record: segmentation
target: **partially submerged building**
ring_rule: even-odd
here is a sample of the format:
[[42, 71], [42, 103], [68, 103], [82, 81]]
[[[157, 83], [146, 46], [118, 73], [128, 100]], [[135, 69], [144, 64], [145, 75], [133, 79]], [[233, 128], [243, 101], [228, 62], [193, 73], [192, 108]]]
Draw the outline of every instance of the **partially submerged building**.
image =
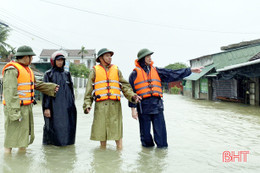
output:
[[219, 100], [223, 100], [244, 103], [254, 105], [259, 105], [259, 92], [260, 62], [259, 58], [260, 56], [260, 40], [252, 40], [254, 41], [243, 42], [222, 47], [221, 48], [222, 52], [217, 53], [197, 58], [190, 60], [191, 67], [196, 67], [203, 66], [205, 67], [200, 74], [193, 74], [186, 78], [185, 77], [186, 83], [184, 87], [184, 95], [197, 99]]

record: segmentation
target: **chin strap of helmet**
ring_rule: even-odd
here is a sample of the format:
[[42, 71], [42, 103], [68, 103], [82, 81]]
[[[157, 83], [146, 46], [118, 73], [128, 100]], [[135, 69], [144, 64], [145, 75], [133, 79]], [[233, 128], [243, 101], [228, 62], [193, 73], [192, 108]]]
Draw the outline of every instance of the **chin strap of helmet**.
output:
[[106, 64], [106, 66], [110, 65], [110, 63], [107, 63], [105, 59], [103, 57], [104, 56], [100, 57], [101, 58], [103, 58], [102, 59]]

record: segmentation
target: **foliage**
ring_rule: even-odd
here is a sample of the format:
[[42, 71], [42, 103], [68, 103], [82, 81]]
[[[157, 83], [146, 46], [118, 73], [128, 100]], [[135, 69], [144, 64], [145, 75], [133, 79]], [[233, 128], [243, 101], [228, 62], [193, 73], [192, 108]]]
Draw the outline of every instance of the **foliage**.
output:
[[166, 69], [179, 70], [177, 69], [187, 68], [188, 66], [186, 64], [179, 62], [176, 63], [167, 65], [168, 66], [165, 66]]
[[88, 78], [88, 77], [90, 70], [84, 65], [86, 64], [78, 64], [70, 63], [69, 70], [72, 76], [77, 77], [81, 77]]
[[170, 92], [172, 93], [170, 94], [179, 94], [181, 90], [182, 89], [177, 87], [177, 86], [173, 86], [175, 87], [172, 87]]
[[[9, 58], [9, 54], [10, 56], [13, 51], [14, 53], [14, 48], [12, 48], [8, 43], [7, 45], [6, 41], [9, 35], [10, 30], [11, 29], [2, 25], [0, 25], [0, 56], [4, 59], [5, 59]], [[12, 49], [8, 51], [9, 50], [6, 48]]]
[[81, 54], [82, 62], [83, 60], [84, 54], [87, 54], [89, 52], [84, 48], [86, 47], [82, 46], [80, 52], [77, 53], [80, 54]]

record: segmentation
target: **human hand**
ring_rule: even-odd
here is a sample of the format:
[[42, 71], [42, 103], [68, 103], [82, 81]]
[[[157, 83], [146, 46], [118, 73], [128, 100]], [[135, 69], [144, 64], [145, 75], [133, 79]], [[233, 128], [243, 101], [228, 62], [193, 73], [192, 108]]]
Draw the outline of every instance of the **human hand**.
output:
[[132, 108], [131, 111], [132, 109], [132, 118], [136, 119], [137, 121], [138, 119], [138, 111], [137, 113], [136, 108]]
[[89, 107], [85, 109], [84, 113], [87, 114], [90, 112], [91, 108], [92, 107]]
[[139, 103], [142, 99], [140, 96], [136, 95], [135, 94], [132, 98], [133, 101], [134, 99], [135, 103]]
[[50, 109], [45, 109], [44, 112], [44, 116], [48, 118], [52, 117], [51, 116]]
[[205, 67], [198, 67], [196, 68], [191, 68], [191, 72], [196, 73], [201, 73], [203, 68]]
[[59, 85], [58, 84], [55, 88], [55, 93], [57, 93], [59, 89]]

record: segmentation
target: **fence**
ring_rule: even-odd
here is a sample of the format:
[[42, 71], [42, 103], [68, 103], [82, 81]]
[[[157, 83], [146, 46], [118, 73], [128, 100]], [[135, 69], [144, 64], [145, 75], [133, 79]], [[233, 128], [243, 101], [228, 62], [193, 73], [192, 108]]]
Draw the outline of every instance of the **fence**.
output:
[[89, 79], [82, 78], [72, 77], [73, 85], [74, 83], [74, 88], [85, 88], [86, 86], [87, 80]]

